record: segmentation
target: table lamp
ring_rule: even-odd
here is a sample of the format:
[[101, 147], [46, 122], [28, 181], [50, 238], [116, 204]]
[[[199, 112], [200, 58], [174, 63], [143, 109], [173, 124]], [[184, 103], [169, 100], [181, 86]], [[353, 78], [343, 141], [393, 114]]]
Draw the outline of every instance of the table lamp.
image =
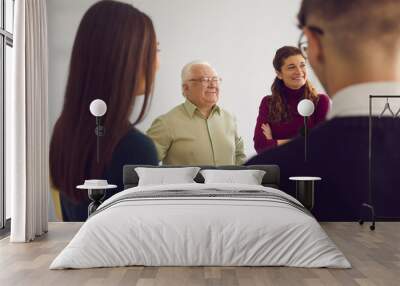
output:
[[105, 132], [105, 128], [101, 124], [101, 117], [105, 114], [107, 110], [107, 106], [105, 102], [103, 100], [99, 99], [95, 99], [90, 103], [90, 107], [89, 108], [92, 115], [96, 117], [96, 124], [95, 133], [97, 137], [97, 163], [99, 162], [99, 158], [100, 138], [102, 136], [104, 136]]
[[308, 138], [307, 121], [307, 117], [311, 116], [314, 112], [315, 108], [314, 104], [311, 100], [307, 99], [303, 99], [298, 103], [297, 108], [299, 114], [303, 116], [304, 120], [304, 161], [307, 162], [307, 150]]

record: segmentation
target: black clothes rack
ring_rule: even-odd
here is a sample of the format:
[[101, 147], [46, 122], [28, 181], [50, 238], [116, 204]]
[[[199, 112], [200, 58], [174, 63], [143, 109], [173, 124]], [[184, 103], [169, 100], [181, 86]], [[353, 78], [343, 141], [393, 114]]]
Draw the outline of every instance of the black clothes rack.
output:
[[[372, 111], [372, 107], [373, 99], [380, 99], [384, 98], [387, 100], [390, 98], [400, 98], [400, 95], [369, 95], [369, 120], [368, 143], [368, 202], [364, 202], [361, 206], [361, 209], [365, 207], [369, 209], [371, 213], [371, 220], [372, 224], [370, 226], [370, 230], [375, 230], [375, 220], [380, 217], [376, 217], [373, 203], [372, 198], [372, 130], [373, 132], [372, 123], [372, 117], [373, 119]], [[361, 226], [364, 222], [364, 219], [360, 218], [359, 223]], [[400, 218], [398, 218], [391, 218], [396, 220]], [[386, 108], [386, 104], [384, 110], [384, 112]]]

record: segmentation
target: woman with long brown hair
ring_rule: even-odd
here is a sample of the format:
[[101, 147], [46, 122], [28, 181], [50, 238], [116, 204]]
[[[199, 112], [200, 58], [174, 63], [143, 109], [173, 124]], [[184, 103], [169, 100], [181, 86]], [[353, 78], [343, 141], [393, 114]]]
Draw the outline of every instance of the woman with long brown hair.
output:
[[277, 75], [271, 87], [272, 95], [264, 97], [261, 102], [253, 139], [255, 150], [259, 153], [264, 150], [272, 148], [286, 143], [292, 138], [297, 136], [304, 125], [303, 117], [298, 113], [297, 108], [298, 103], [303, 99], [309, 99], [315, 104], [315, 112], [308, 119], [308, 127], [312, 127], [325, 120], [327, 114], [330, 106], [330, 101], [327, 95], [317, 93], [315, 89], [307, 78], [306, 61], [302, 54], [300, 49], [290, 46], [285, 46], [277, 50], [273, 61], [273, 65]]
[[[60, 116], [55, 124], [50, 145], [50, 174], [53, 187], [59, 191], [60, 196], [63, 221], [84, 221], [87, 217], [88, 198], [86, 192], [76, 190], [76, 186], [83, 183], [85, 179], [107, 178], [108, 183], [119, 185], [116, 191], [107, 193], [108, 197], [122, 189], [122, 169], [124, 164], [158, 164], [157, 155], [154, 145], [150, 139], [135, 128], [135, 124], [143, 119], [150, 101], [156, 71], [158, 64], [156, 36], [152, 22], [148, 16], [131, 5], [109, 0], [96, 3], [83, 16], [77, 32], [72, 52], [63, 108]], [[107, 105], [107, 113], [101, 118], [106, 134], [101, 138], [100, 161], [96, 161], [96, 148], [95, 121], [89, 110], [89, 105], [95, 99], [102, 99]], [[144, 95], [143, 105], [137, 120], [132, 124], [129, 119], [138, 95]]]

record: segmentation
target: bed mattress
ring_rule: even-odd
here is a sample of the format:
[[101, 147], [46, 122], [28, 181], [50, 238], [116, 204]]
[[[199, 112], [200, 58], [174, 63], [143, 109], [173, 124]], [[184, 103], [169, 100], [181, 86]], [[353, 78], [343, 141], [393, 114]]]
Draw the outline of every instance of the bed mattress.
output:
[[224, 184], [194, 184], [184, 184], [145, 186], [131, 188], [117, 194], [105, 201], [91, 217], [85, 222], [72, 240], [51, 264], [50, 269], [109, 267], [136, 265], [153, 266], [277, 266], [351, 268], [350, 264], [312, 215], [294, 198], [277, 189], [254, 185]]

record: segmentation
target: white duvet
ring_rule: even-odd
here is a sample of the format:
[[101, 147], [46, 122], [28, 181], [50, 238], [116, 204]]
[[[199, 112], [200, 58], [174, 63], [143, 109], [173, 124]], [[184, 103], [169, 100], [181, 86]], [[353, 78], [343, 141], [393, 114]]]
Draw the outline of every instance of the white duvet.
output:
[[298, 203], [295, 199], [276, 189], [253, 185], [211, 184], [179, 184], [174, 185], [135, 187], [114, 195], [99, 207], [99, 212], [88, 219], [72, 240], [50, 265], [50, 269], [108, 267], [134, 265], [157, 266], [281, 266], [351, 268], [350, 264], [342, 253], [330, 239], [315, 219], [310, 215], [288, 204], [272, 200], [240, 197], [193, 197], [155, 198], [123, 201], [113, 204], [120, 198], [146, 191], [190, 190], [205, 192], [209, 189], [221, 191], [245, 191], [260, 190], [281, 196]]

